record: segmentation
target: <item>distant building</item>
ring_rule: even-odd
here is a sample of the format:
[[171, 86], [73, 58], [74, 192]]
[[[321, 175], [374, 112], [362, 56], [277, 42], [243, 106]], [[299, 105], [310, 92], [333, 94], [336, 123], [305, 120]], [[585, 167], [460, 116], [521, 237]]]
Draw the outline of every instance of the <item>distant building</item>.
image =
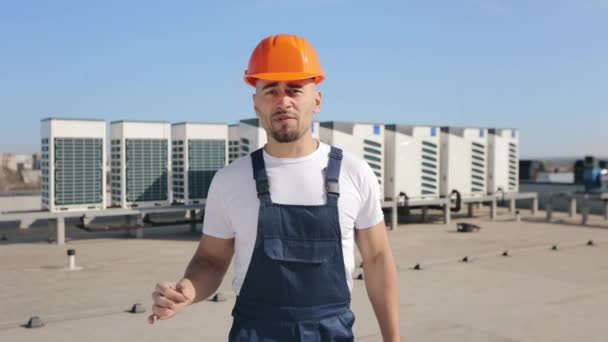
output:
[[25, 185], [34, 185], [39, 186], [41, 182], [41, 172], [42, 171], [38, 170], [25, 169], [20, 171], [20, 175], [22, 183]]
[[575, 178], [575, 172], [542, 172], [538, 174], [536, 181], [542, 183], [551, 183], [570, 184], [574, 184]]
[[27, 169], [25, 170], [33, 169], [34, 159], [32, 155], [19, 154], [9, 153], [0, 153], [0, 168], [7, 169], [11, 171], [17, 171], [21, 169]]
[[16, 155], [12, 153], [0, 153], [0, 167], [4, 169], [7, 169], [11, 171], [17, 171], [17, 162]]
[[19, 154], [15, 156], [17, 165], [17, 169], [26, 170], [31, 170], [33, 167], [33, 159], [32, 155], [29, 155]]
[[585, 168], [595, 168], [604, 169], [608, 168], [608, 164], [606, 160], [601, 160], [596, 158], [592, 156], [585, 156], [585, 158], [583, 159], [576, 160], [573, 165], [574, 173], [574, 180], [576, 184], [583, 184], [584, 180]]
[[519, 160], [519, 181], [536, 181], [539, 174], [540, 173], [545, 171], [545, 166], [543, 162], [538, 160]]
[[38, 153], [32, 154], [32, 169], [36, 170], [40, 170], [41, 168], [41, 158], [42, 154], [40, 152]]
[[577, 184], [583, 184], [584, 182], [584, 175], [585, 165], [584, 160], [577, 160], [574, 164], [574, 182]]

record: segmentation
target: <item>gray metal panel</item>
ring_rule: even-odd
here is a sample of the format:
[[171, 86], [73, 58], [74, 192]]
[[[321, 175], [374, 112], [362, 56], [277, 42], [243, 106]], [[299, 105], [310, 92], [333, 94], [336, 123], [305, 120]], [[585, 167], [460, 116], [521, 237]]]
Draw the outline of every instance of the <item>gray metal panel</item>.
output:
[[[464, 137], [464, 133], [465, 129], [464, 127], [456, 127], [448, 126], [444, 126], [442, 127], [441, 128], [441, 132], [451, 134], [462, 137]], [[472, 127], [466, 127], [469, 128], [474, 128]]]
[[410, 136], [413, 136], [414, 126], [406, 125], [397, 125], [396, 127], [396, 131], [402, 134]]
[[226, 123], [220, 122], [201, 122], [187, 121], [183, 121], [185, 122], [181, 122], [173, 123], [172, 126], [182, 125], [189, 124], [215, 125], [226, 125]]
[[352, 135], [354, 131], [354, 127], [355, 123], [349, 122], [328, 121], [330, 122], [320, 122], [320, 126], [326, 128], [342, 132], [347, 134]]
[[206, 198], [212, 180], [215, 174], [219, 169], [223, 168], [226, 163], [225, 158], [226, 145], [224, 140], [195, 140], [193, 139], [189, 141], [189, 162], [188, 179], [189, 199], [199, 199]]
[[494, 135], [499, 133], [500, 132], [507, 130], [516, 130], [516, 128], [502, 127], [504, 128], [488, 128], [488, 134], [494, 134]]
[[71, 121], [88, 121], [98, 122], [102, 122], [106, 121], [102, 119], [82, 118], [73, 118], [55, 117], [50, 117], [42, 119], [41, 118], [41, 122], [48, 121], [58, 120]]
[[451, 201], [450, 198], [431, 198], [429, 199], [408, 199], [405, 201], [409, 207], [431, 206], [432, 205], [449, 206]]
[[104, 170], [102, 153], [103, 147], [101, 138], [54, 138], [55, 147], [54, 152], [55, 158], [53, 176], [55, 180], [54, 187], [55, 192], [54, 201], [56, 206], [95, 204], [102, 203], [103, 199], [103, 170]]
[[246, 119], [240, 120], [240, 122], [248, 125], [256, 127], [260, 127], [259, 119], [257, 118], [253, 118], [251, 119]]
[[135, 202], [158, 201], [168, 200], [168, 176], [167, 165], [168, 161], [167, 140], [161, 139], [126, 139], [126, 193], [128, 202]]
[[391, 131], [398, 132], [409, 136], [413, 136], [413, 132], [415, 128], [418, 128], [423, 127], [427, 128], [440, 127], [435, 125], [417, 124], [388, 124], [384, 126], [386, 130]]
[[463, 196], [461, 199], [462, 203], [466, 204], [469, 203], [475, 203], [486, 202], [495, 201], [497, 198], [496, 194], [492, 196]]
[[534, 192], [516, 193], [510, 193], [509, 192], [502, 194], [498, 194], [496, 195], [498, 199], [537, 199], [538, 197], [538, 193]]
[[491, 135], [496, 135], [503, 136], [503, 135], [505, 131], [509, 131], [509, 135], [512, 131], [516, 131], [518, 129], [514, 128], [489, 128], [488, 131], [488, 135], [493, 134]]
[[102, 217], [124, 215], [131, 215], [152, 213], [177, 212], [187, 210], [202, 210], [204, 204], [194, 204], [190, 205], [170, 205], [157, 207], [124, 209], [120, 208], [110, 208], [103, 210], [64, 211], [56, 212], [52, 212], [44, 210], [28, 211], [21, 211], [0, 213], [0, 222], [17, 221], [28, 219], [51, 219], [58, 218], [81, 217]]
[[115, 124], [124, 123], [162, 123], [166, 124], [170, 122], [166, 121], [155, 121], [137, 120], [117, 120], [119, 121], [114, 121], [110, 122], [111, 125]]
[[331, 129], [333, 129], [333, 125], [334, 123], [330, 121], [326, 121], [328, 122], [320, 122], [320, 127]]

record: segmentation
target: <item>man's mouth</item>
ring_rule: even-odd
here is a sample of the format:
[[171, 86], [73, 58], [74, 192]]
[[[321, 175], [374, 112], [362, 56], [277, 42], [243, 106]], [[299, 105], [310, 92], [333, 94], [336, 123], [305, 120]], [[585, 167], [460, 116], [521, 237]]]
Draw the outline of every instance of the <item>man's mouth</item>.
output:
[[283, 113], [276, 113], [278, 114], [273, 114], [273, 118], [272, 116], [273, 121], [281, 123], [286, 122], [289, 120], [295, 120], [295, 117], [289, 114]]

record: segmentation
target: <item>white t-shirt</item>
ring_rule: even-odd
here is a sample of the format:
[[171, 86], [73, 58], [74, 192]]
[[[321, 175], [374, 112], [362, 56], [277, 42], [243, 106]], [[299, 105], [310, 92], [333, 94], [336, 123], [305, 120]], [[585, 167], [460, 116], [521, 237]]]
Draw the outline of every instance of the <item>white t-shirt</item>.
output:
[[[259, 202], [257, 195], [250, 155], [238, 159], [217, 172], [211, 183], [206, 203], [203, 227], [203, 234], [225, 239], [235, 238], [235, 277], [233, 281], [233, 289], [238, 296], [251, 260], [257, 233]], [[339, 181], [340, 195], [338, 202], [339, 218], [341, 228], [343, 255], [348, 286], [352, 291], [352, 273], [354, 269], [354, 229], [369, 228], [379, 223], [383, 218], [378, 180], [367, 163], [344, 151]], [[321, 205], [326, 203], [324, 171], [328, 163], [330, 146], [321, 142], [316, 151], [306, 156], [298, 158], [275, 158], [264, 152], [264, 159], [269, 182], [271, 199], [274, 203], [296, 205]]]

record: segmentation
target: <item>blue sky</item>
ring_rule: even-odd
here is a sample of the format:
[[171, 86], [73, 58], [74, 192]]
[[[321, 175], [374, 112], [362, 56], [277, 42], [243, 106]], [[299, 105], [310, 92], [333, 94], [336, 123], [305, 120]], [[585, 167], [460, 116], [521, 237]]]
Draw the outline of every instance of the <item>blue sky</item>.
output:
[[303, 35], [316, 47], [328, 78], [321, 86], [325, 99], [318, 120], [374, 121], [396, 123], [520, 128], [523, 157], [608, 156], [608, 0], [461, 0], [373, 1], [313, 0], [292, 2], [271, 0], [229, 1], [0, 1], [0, 152], [38, 152], [40, 119], [47, 116], [142, 120], [235, 122], [253, 116], [250, 87], [241, 80], [253, 47], [266, 35], [283, 32]]

